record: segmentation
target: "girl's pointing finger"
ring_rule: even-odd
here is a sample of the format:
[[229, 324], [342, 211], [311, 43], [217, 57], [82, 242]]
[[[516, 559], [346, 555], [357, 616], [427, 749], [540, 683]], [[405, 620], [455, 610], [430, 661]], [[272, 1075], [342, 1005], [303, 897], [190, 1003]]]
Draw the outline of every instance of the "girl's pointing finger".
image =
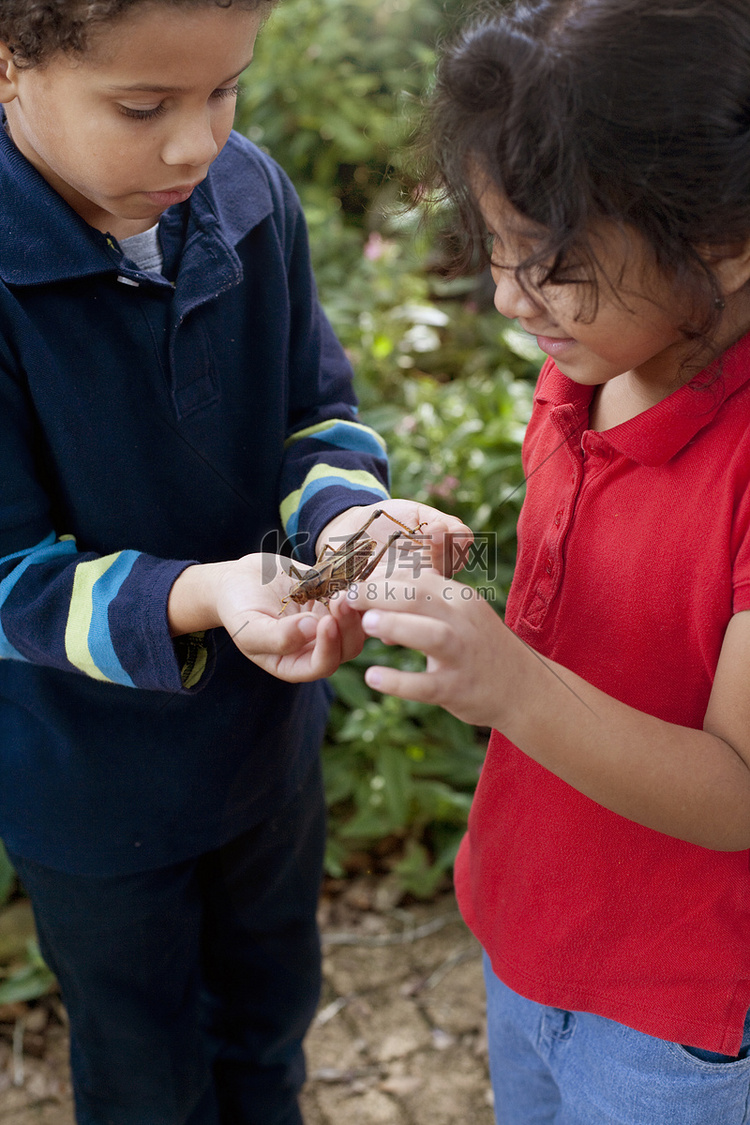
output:
[[371, 688], [382, 693], [418, 702], [429, 703], [436, 703], [434, 677], [431, 673], [407, 672], [394, 668], [382, 666], [372, 666], [365, 672], [365, 682]]
[[400, 645], [439, 658], [449, 645], [450, 630], [445, 623], [434, 618], [405, 613], [391, 613], [378, 610], [369, 610], [362, 616], [362, 627], [367, 635], [378, 639], [387, 644]]

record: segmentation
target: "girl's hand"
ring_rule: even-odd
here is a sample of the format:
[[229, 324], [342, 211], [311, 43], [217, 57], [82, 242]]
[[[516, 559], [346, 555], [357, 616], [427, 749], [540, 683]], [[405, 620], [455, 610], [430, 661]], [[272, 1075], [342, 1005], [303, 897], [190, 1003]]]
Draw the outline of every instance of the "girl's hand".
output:
[[347, 602], [363, 613], [362, 624], [365, 633], [389, 644], [401, 645], [423, 652], [427, 658], [426, 672], [417, 673], [379, 666], [369, 667], [365, 677], [367, 684], [378, 691], [416, 701], [440, 705], [465, 722], [483, 726], [500, 726], [506, 700], [512, 687], [513, 647], [520, 644], [487, 602], [470, 587], [447, 579], [431, 571], [421, 575], [417, 581], [375, 577], [349, 591], [345, 598], [331, 606], [335, 617]]
[[234, 643], [247, 658], [277, 678], [290, 682], [311, 681], [331, 675], [340, 664], [359, 653], [365, 638], [358, 613], [352, 608], [341, 606], [335, 620], [321, 603], [309, 603], [304, 607], [290, 601], [281, 616], [282, 601], [296, 582], [286, 573], [290, 560], [270, 554], [252, 554], [229, 562], [190, 566], [177, 579], [170, 597], [169, 616], [172, 636], [223, 625]]
[[[344, 540], [361, 529], [375, 511], [385, 512], [411, 531], [421, 526], [418, 546], [404, 551], [403, 568], [414, 574], [429, 566], [442, 574], [451, 575], [463, 567], [473, 536], [471, 530], [455, 517], [447, 515], [432, 507], [409, 500], [391, 499], [374, 504], [350, 508], [333, 519], [319, 535], [316, 546], [318, 557], [324, 545], [328, 542], [334, 549], [340, 547]], [[382, 516], [373, 521], [365, 534], [383, 546], [398, 528], [389, 518]], [[402, 569], [401, 564], [396, 562], [396, 569]], [[394, 543], [394, 550], [398, 551], [398, 545]]]
[[366, 672], [366, 682], [374, 689], [417, 701], [441, 705], [463, 721], [499, 730], [524, 753], [596, 803], [639, 824], [705, 848], [744, 852], [750, 845], [750, 695], [747, 689], [750, 655], [750, 611], [737, 614], [729, 623], [703, 730], [676, 725], [637, 710], [609, 696], [564, 667], [540, 655], [514, 635], [474, 591], [430, 572], [411, 583], [389, 579], [370, 580], [346, 596], [363, 614], [364, 632], [389, 644], [401, 644], [427, 654], [427, 669], [421, 674], [374, 666]]

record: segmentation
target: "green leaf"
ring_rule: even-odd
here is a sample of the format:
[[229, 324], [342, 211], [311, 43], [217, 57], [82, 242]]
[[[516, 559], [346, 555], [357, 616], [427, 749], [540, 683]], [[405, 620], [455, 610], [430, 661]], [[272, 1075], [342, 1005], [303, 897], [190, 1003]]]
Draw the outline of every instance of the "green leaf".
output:
[[[459, 580], [479, 589], [496, 610], [502, 611], [515, 561], [515, 528], [524, 492], [520, 450], [541, 355], [532, 340], [485, 305], [487, 296], [475, 277], [441, 281], [447, 209], [430, 217], [423, 209], [401, 207], [401, 173], [411, 167], [407, 143], [434, 71], [435, 45], [463, 10], [465, 0], [288, 0], [275, 8], [262, 32], [238, 110], [237, 127], [268, 150], [291, 175], [305, 208], [317, 281], [323, 305], [354, 367], [362, 421], [387, 437], [394, 493], [438, 508], [465, 521], [478, 534], [491, 534], [491, 558], [468, 567]], [[395, 832], [413, 841], [404, 866], [413, 893], [425, 894], [449, 867], [462, 833], [485, 749], [484, 739], [437, 708], [373, 694], [363, 681], [365, 667], [374, 662], [411, 671], [424, 668], [424, 658], [409, 651], [368, 641], [362, 654], [333, 675], [335, 693], [323, 762], [330, 821], [327, 871], [343, 875], [347, 853]]]
[[324, 863], [325, 873], [334, 878], [341, 878], [345, 875], [346, 871], [344, 864], [347, 854], [347, 848], [342, 842], [330, 834], [326, 843]]
[[382, 778], [383, 784], [382, 793], [394, 827], [403, 827], [407, 825], [412, 785], [410, 774], [410, 761], [402, 749], [391, 746], [383, 746], [376, 757], [377, 778]]
[[4, 905], [8, 900], [15, 884], [15, 872], [11, 864], [2, 841], [0, 841], [0, 907]]
[[332, 686], [338, 698], [352, 709], [362, 708], [373, 702], [373, 695], [364, 682], [362, 673], [350, 665], [342, 665], [331, 677]]
[[47, 969], [40, 969], [35, 967], [27, 966], [10, 977], [0, 984], [0, 1005], [33, 1000], [45, 995], [51, 990], [55, 983], [54, 975]]
[[55, 986], [55, 977], [43, 961], [36, 941], [30, 941], [27, 949], [28, 963], [0, 983], [0, 1004], [6, 1004], [34, 1000], [48, 993]]
[[357, 759], [347, 748], [326, 746], [322, 755], [323, 774], [327, 804], [329, 808], [351, 797], [355, 791], [358, 779]]
[[31, 905], [28, 899], [22, 898], [9, 904], [0, 911], [0, 965], [11, 963], [19, 958], [27, 948], [29, 941], [35, 938], [35, 927]]
[[426, 848], [411, 839], [408, 843], [406, 855], [394, 868], [405, 891], [409, 892], [419, 898], [428, 899], [434, 895], [441, 881], [446, 869], [432, 862]]

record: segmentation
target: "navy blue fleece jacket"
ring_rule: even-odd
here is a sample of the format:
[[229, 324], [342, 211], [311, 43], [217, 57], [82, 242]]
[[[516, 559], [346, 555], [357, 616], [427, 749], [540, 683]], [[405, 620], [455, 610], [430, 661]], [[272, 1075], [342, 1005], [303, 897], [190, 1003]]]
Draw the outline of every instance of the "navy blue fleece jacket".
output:
[[61, 869], [94, 875], [149, 868], [213, 848], [265, 816], [293, 792], [318, 749], [327, 711], [324, 684], [287, 686], [243, 659], [223, 630], [172, 642], [165, 611], [171, 584], [186, 565], [239, 557], [290, 535], [307, 561], [319, 531], [337, 513], [387, 496], [387, 471], [382, 440], [357, 420], [350, 367], [317, 302], [300, 203], [279, 166], [235, 133], [189, 202], [164, 212], [159, 226], [167, 281], [143, 273], [125, 257], [116, 241], [88, 226], [34, 170], [0, 129], [0, 642], [0, 835], [17, 853]]

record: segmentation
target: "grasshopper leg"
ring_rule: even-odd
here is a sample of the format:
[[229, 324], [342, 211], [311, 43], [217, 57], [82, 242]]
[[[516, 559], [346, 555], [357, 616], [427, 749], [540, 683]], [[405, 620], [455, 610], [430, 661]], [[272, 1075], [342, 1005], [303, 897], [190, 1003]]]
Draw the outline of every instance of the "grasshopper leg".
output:
[[418, 536], [423, 526], [427, 526], [426, 522], [420, 523], [415, 529], [411, 529], [383, 509], [378, 509], [373, 512], [368, 520], [361, 530], [359, 534], [361, 534], [368, 529], [371, 523], [377, 518], [381, 516], [385, 516], [390, 520], [401, 528], [411, 537]]
[[387, 541], [381, 548], [368, 562], [358, 577], [358, 581], [365, 581], [374, 571], [380, 561], [395, 541], [403, 537], [403, 531], [396, 531], [389, 537]]

